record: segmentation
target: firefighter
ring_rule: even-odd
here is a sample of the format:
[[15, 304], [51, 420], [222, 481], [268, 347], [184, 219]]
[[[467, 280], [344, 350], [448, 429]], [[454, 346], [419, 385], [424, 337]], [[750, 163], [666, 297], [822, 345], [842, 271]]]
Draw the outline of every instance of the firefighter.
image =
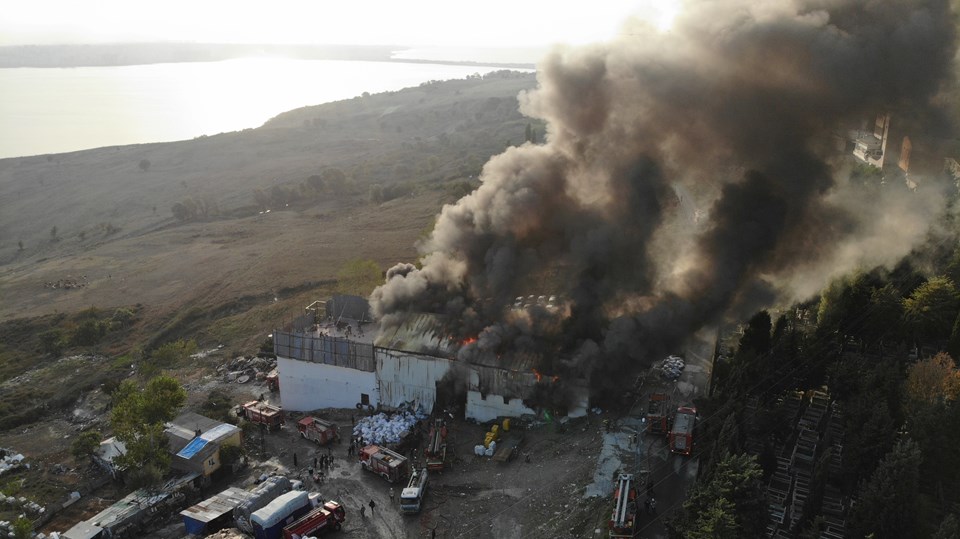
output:
[[371, 515], [373, 515], [373, 512], [376, 506], [376, 504], [373, 499], [371, 499], [368, 504], [370, 508], [371, 512]]
[[389, 497], [392, 505], [393, 502], [394, 504], [395, 498], [395, 492], [393, 487], [390, 487], [389, 492]]

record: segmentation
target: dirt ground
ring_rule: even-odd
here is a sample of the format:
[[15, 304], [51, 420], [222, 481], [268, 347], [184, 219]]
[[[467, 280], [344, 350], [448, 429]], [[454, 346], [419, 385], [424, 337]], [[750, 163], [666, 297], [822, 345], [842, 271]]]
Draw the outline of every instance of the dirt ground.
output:
[[[348, 457], [346, 442], [323, 448], [299, 437], [294, 428], [299, 415], [293, 413], [282, 430], [265, 434], [262, 445], [258, 433], [246, 436], [249, 468], [198, 493], [191, 504], [230, 486], [250, 487], [261, 474], [282, 474], [292, 478], [304, 477], [305, 487], [344, 504], [348, 515], [341, 535], [358, 538], [410, 538], [433, 537], [506, 538], [535, 537], [587, 537], [605, 533], [609, 497], [584, 499], [584, 492], [594, 474], [603, 439], [602, 420], [611, 416], [593, 414], [566, 422], [561, 433], [555, 424], [536, 423], [525, 429], [513, 429], [525, 437], [516, 458], [503, 464], [473, 454], [473, 447], [481, 442], [489, 426], [460, 420], [448, 420], [448, 467], [441, 473], [431, 473], [424, 509], [417, 516], [400, 513], [397, 500], [389, 501], [389, 489], [393, 486], [398, 497], [403, 484], [393, 485], [361, 468], [355, 457]], [[79, 400], [74, 408], [2, 437], [2, 445], [26, 455], [32, 469], [0, 477], [0, 491], [19, 481], [33, 486], [44, 485], [36, 502], [52, 507], [61, 504], [74, 489], [84, 494], [79, 502], [58, 512], [40, 531], [64, 531], [111, 504], [127, 493], [119, 486], [107, 480], [102, 472], [72, 458], [68, 448], [81, 429], [97, 428], [105, 432], [108, 399], [97, 390]], [[237, 383], [207, 368], [179, 375], [189, 393], [187, 408], [196, 410], [213, 390], [225, 391], [236, 404], [264, 395], [272, 397], [263, 382]], [[155, 524], [144, 537], [173, 539], [186, 536], [180, 516], [172, 513], [163, 524]], [[315, 484], [306, 474], [315, 457], [329, 450], [334, 457], [334, 465], [323, 484]], [[360, 414], [355, 410], [319, 410], [315, 415], [335, 421], [345, 437]], [[362, 518], [358, 509], [373, 500], [377, 506]], [[211, 364], [229, 362], [228, 357], [212, 357]]]
[[[348, 457], [346, 444], [333, 445], [334, 465], [327, 479], [320, 486], [307, 479], [308, 487], [344, 504], [348, 516], [343, 530], [352, 538], [429, 538], [435, 529], [437, 537], [475, 537], [508, 538], [533, 537], [582, 537], [591, 535], [606, 522], [598, 518], [598, 508], [606, 505], [606, 499], [587, 503], [583, 499], [583, 491], [593, 472], [601, 438], [601, 416], [592, 416], [570, 421], [562, 434], [554, 426], [545, 424], [522, 431], [524, 439], [520, 454], [512, 462], [496, 463], [489, 458], [474, 456], [473, 449], [482, 439], [487, 427], [462, 421], [449, 421], [448, 466], [443, 472], [431, 474], [424, 508], [419, 515], [405, 515], [398, 510], [398, 499], [391, 503], [388, 490], [393, 486], [398, 496], [403, 485], [394, 485], [362, 469], [355, 457]], [[288, 425], [283, 431], [266, 435], [267, 458], [254, 465], [255, 472], [268, 473], [274, 471], [294, 476], [311, 466], [313, 457], [327, 451], [293, 433]], [[333, 420], [349, 430], [351, 410], [323, 410], [318, 415]], [[365, 518], [360, 516], [359, 508], [372, 500], [377, 504], [374, 512], [367, 509]], [[299, 466], [292, 465], [295, 452]]]

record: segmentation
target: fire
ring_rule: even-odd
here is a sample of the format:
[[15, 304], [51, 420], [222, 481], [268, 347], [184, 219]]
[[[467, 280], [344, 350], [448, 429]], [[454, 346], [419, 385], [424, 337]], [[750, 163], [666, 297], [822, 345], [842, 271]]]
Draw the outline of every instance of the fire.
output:
[[479, 340], [475, 337], [469, 337], [464, 339], [461, 343], [462, 347], [478, 341], [476, 340]]
[[[532, 371], [535, 374], [537, 382], [541, 382], [544, 376], [542, 373], [540, 373], [537, 369], [533, 368]], [[560, 377], [555, 375], [550, 377], [551, 383], [555, 383], [559, 381]]]

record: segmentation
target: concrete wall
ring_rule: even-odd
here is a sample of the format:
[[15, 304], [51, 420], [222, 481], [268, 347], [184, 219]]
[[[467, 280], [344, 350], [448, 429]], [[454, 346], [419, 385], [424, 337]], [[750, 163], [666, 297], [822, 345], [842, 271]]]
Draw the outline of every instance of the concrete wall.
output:
[[283, 409], [293, 411], [306, 411], [322, 408], [354, 408], [360, 401], [362, 392], [370, 396], [370, 405], [376, 406], [379, 402], [379, 394], [376, 374], [349, 368], [278, 357], [278, 367], [280, 383], [280, 397]]
[[407, 402], [413, 402], [429, 414], [436, 400], [436, 384], [448, 371], [452, 362], [445, 359], [420, 356], [395, 350], [375, 348], [378, 376], [380, 384], [380, 402], [386, 406], [395, 407]]
[[501, 416], [517, 417], [526, 414], [536, 414], [536, 411], [525, 406], [520, 398], [511, 399], [506, 404], [503, 397], [498, 395], [487, 394], [485, 400], [478, 391], [469, 390], [467, 393], [467, 402], [465, 412], [466, 418], [475, 420], [479, 422], [485, 422], [493, 420]]

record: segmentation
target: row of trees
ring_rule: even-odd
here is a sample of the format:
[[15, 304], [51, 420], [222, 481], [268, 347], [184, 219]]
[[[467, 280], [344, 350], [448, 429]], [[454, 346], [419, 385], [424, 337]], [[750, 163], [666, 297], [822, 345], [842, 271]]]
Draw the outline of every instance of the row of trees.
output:
[[[935, 275], [927, 278], [904, 263], [891, 272], [877, 271], [855, 274], [831, 284], [816, 302], [798, 306], [774, 320], [765, 310], [750, 318], [734, 350], [715, 365], [712, 397], [699, 403], [705, 418], [701, 435], [701, 480], [681, 512], [670, 522], [673, 537], [753, 537], [757, 523], [767, 523], [766, 509], [757, 509], [757, 499], [742, 494], [754, 491], [756, 470], [762, 483], [776, 468], [775, 448], [787, 443], [794, 427], [786, 420], [784, 390], [827, 387], [842, 411], [844, 430], [841, 475], [829, 475], [830, 449], [821, 449], [813, 475], [812, 491], [795, 534], [799, 537], [819, 537], [825, 522], [817, 515], [824, 490], [830, 484], [855, 501], [847, 522], [851, 537], [956, 537], [960, 474], [956, 451], [960, 444], [960, 375], [952, 355], [959, 353], [960, 297], [954, 278], [960, 278], [960, 257], [956, 253], [930, 268]], [[762, 440], [764, 450], [751, 464], [745, 461], [744, 444], [750, 433]], [[759, 403], [753, 420], [747, 421], [743, 409], [752, 400]]]

